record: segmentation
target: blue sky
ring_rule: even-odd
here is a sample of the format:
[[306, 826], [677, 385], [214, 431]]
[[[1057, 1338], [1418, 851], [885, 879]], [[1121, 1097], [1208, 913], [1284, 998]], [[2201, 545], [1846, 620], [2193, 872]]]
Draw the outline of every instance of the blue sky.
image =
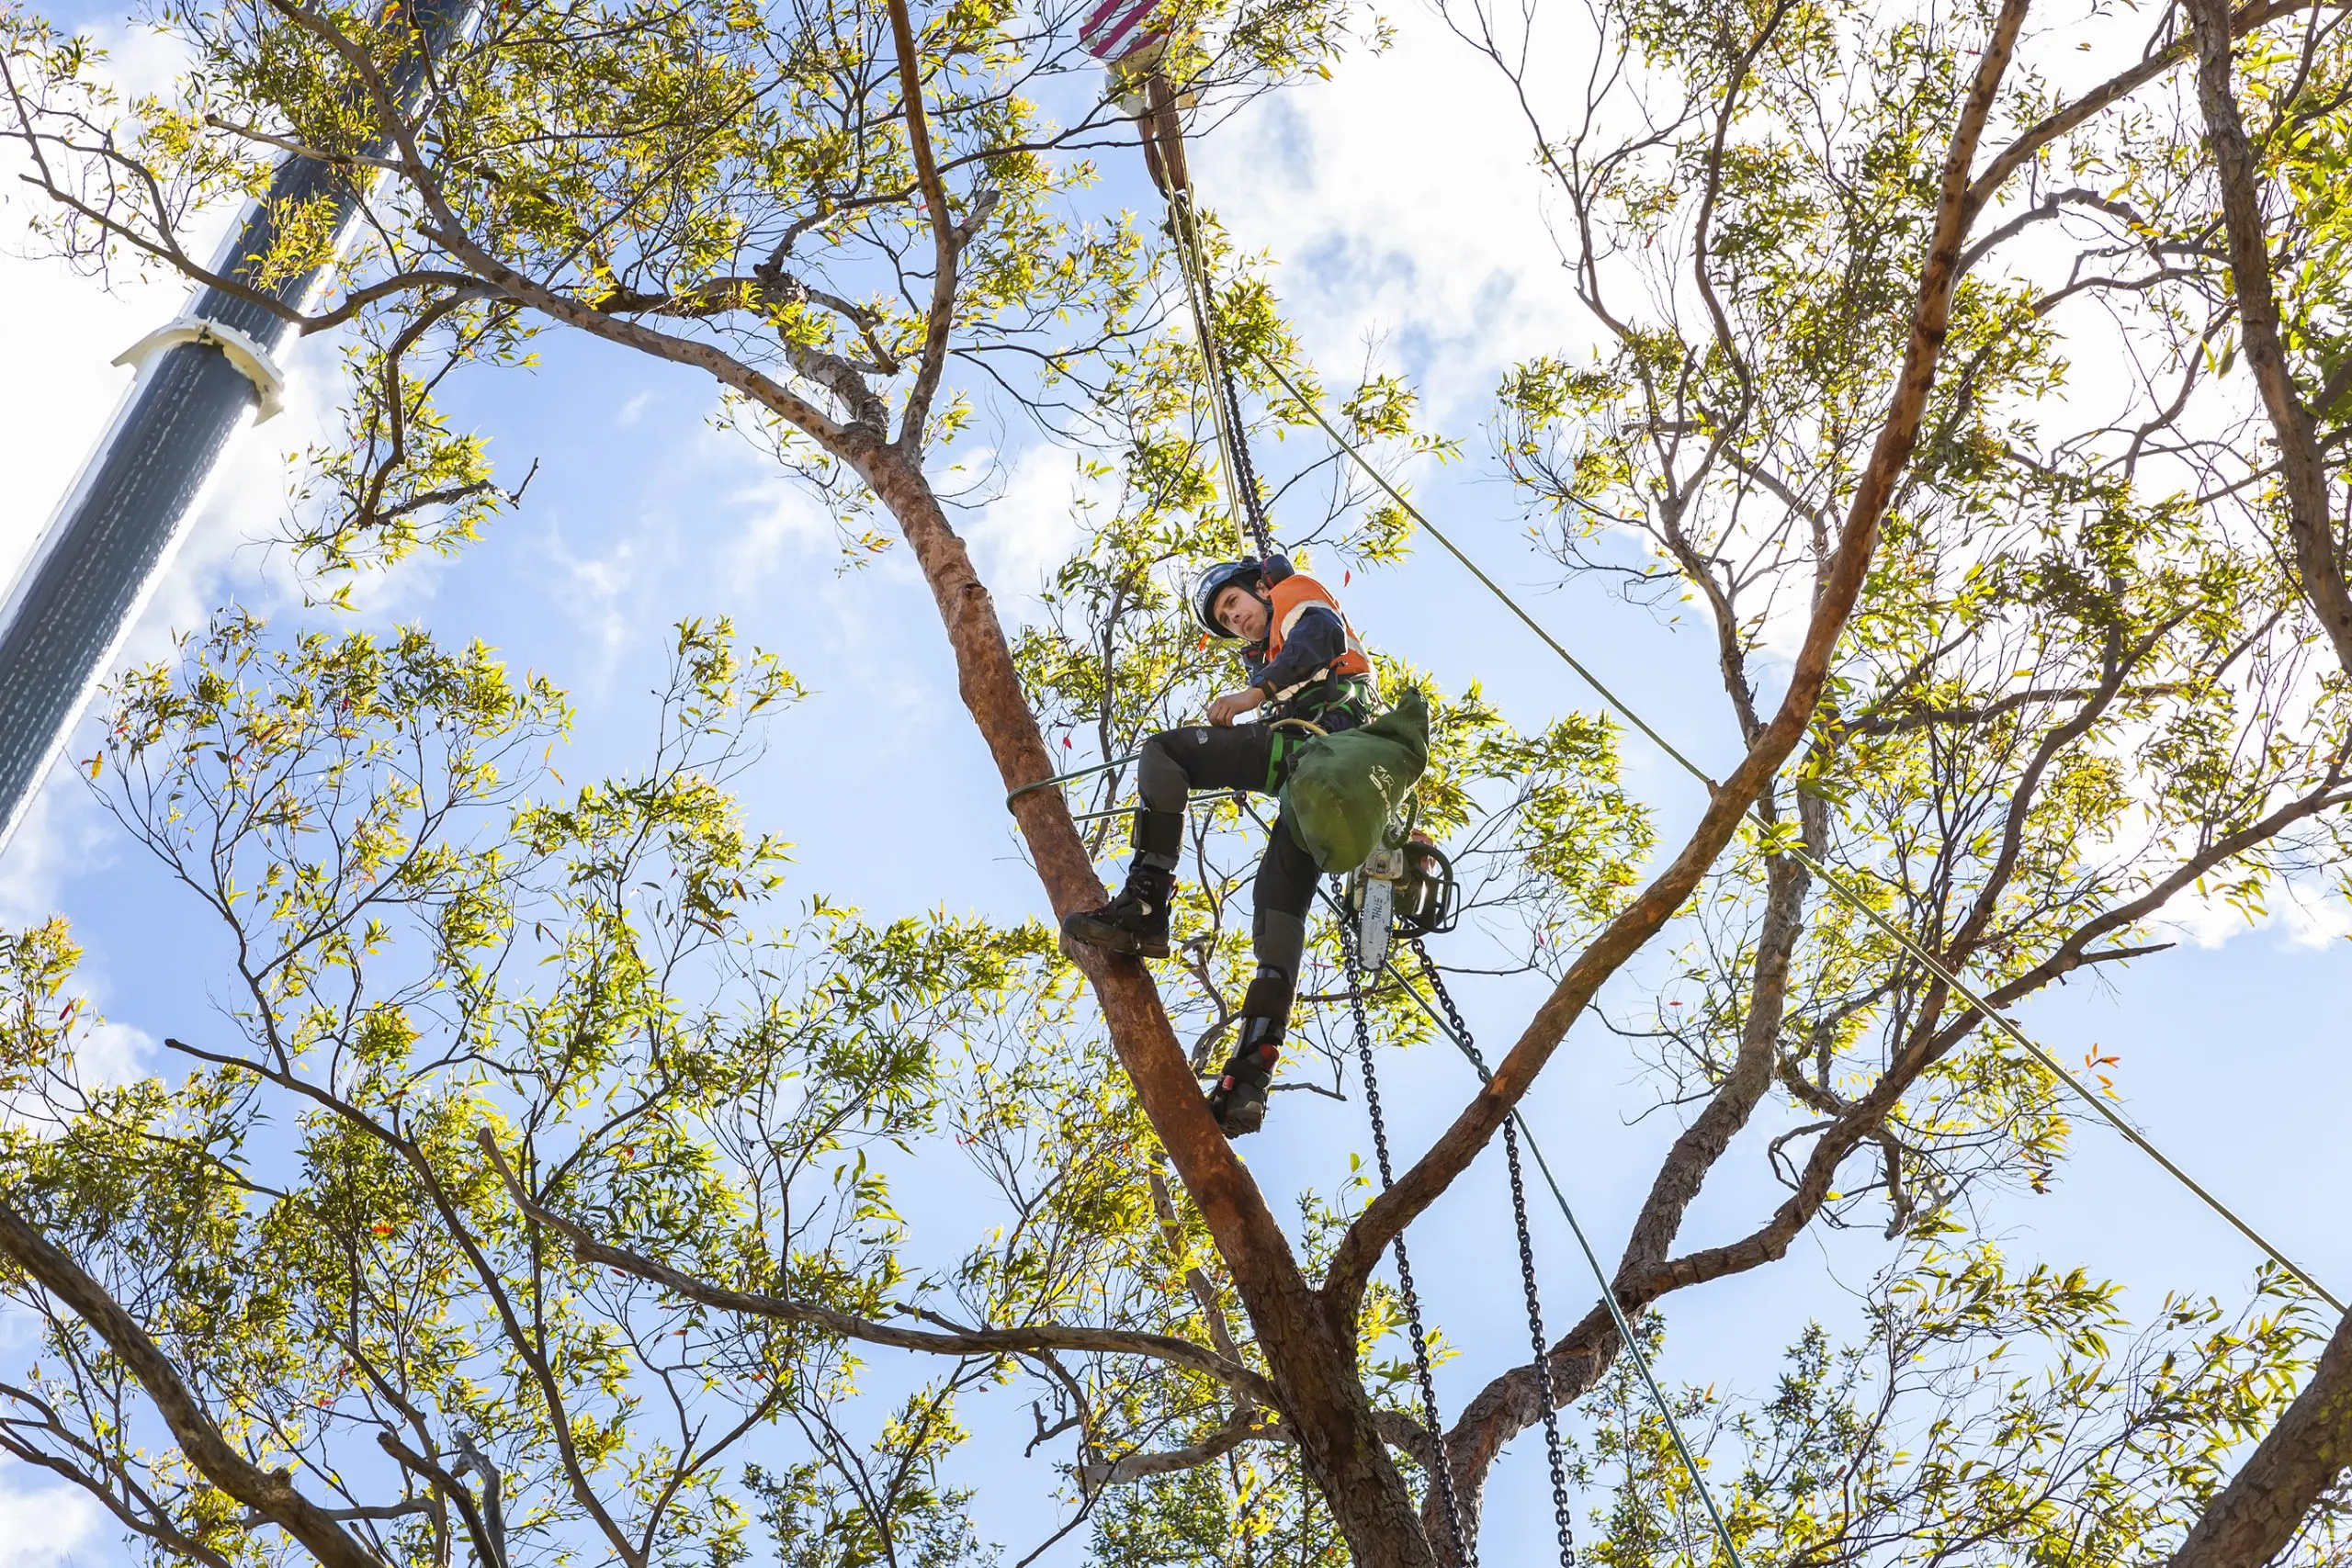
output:
[[[570, 774], [632, 758], [645, 743], [673, 622], [731, 615], [746, 639], [777, 652], [812, 691], [742, 790], [752, 821], [796, 841], [792, 890], [824, 893], [886, 916], [941, 908], [1012, 918], [1046, 913], [1003, 816], [993, 771], [959, 705], [929, 594], [899, 554], [842, 575], [830, 525], [749, 447], [715, 426], [707, 381], [573, 336], [549, 334], [537, 373], [472, 380], [452, 400], [457, 420], [488, 432], [508, 474], [542, 463], [525, 506], [455, 562], [420, 561], [363, 586], [361, 622], [424, 621], [446, 640], [478, 637], [571, 690], [579, 714]], [[1397, 48], [1245, 112], [1195, 151], [1204, 192], [1245, 245], [1274, 254], [1276, 287], [1325, 365], [1351, 367], [1369, 340], [1427, 390], [1438, 426], [1466, 440], [1468, 462], [1419, 477], [1423, 502], [1667, 734], [1719, 749], [1727, 728], [1702, 627], [1666, 625], [1584, 582], [1555, 590], [1484, 448], [1483, 400], [1513, 359], [1586, 345], [1514, 119], [1481, 62], [1415, 11], [1400, 15]], [[2197, 938], [2120, 976], [2035, 998], [2017, 1016], [2062, 1059], [2112, 1053], [2128, 1109], [2160, 1142], [2340, 1292], [2352, 1289], [2352, 1242], [2340, 1219], [2352, 1158], [2339, 1132], [2352, 1081], [2343, 1027], [2352, 980], [2341, 911], [2322, 908], [2252, 928], [2200, 919]], [[60, 775], [0, 865], [0, 916], [70, 915], [90, 955], [85, 980], [127, 1066], [165, 1032], [201, 1032], [218, 949], [70, 775]], [[21, 558], [127, 381], [111, 356], [176, 309], [183, 288], [161, 279], [107, 294], [44, 262], [0, 259], [16, 375], [0, 399], [0, 565]], [[2052, 1194], [1996, 1200], [1990, 1215], [2016, 1257], [2080, 1264], [2124, 1281], [2143, 1312], [2170, 1290], [2239, 1297], [2254, 1268], [2248, 1247], [2120, 1140], [2086, 1129]], [[244, 437], [133, 641], [143, 657], [232, 600], [290, 623], [306, 618], [280, 562], [254, 544], [282, 506], [283, 452], [317, 428], [334, 395], [329, 345], [298, 350], [290, 412]], [[1449, 560], [1431, 551], [1397, 570], [1357, 573], [1348, 607], [1368, 638], [1458, 686], [1476, 677], [1525, 726], [1594, 700]], [[1758, 1393], [1809, 1315], [1837, 1319], [1888, 1249], [1871, 1231], [1804, 1238], [1784, 1265], [1671, 1302], [1668, 1377]], [[1672, 1134], [1619, 1042], [1583, 1025], [1538, 1089], [1529, 1115], [1607, 1257]], [[1522, 1347], [1498, 1159], [1487, 1160], [1414, 1233], [1431, 1316], [1464, 1351], [1440, 1380], [1454, 1405]], [[1008, 452], [1001, 496], [962, 521], [1001, 599], [1014, 603], [1069, 536], [1069, 460], [1047, 449]], [[1289, 1095], [1247, 1156], [1280, 1210], [1301, 1186], [1331, 1188], [1350, 1152], [1370, 1150], [1360, 1107]], [[0, 1566], [118, 1558], [90, 1509], [40, 1481], [0, 1468]], [[1046, 1461], [976, 1456], [983, 1532], [1023, 1553], [1051, 1528]], [[1392, 1138], [1417, 1149], [1468, 1092], [1462, 1064], [1432, 1049], [1385, 1061]], [[1505, 1460], [1489, 1508], [1488, 1561], [1537, 1561], [1550, 1534], [1538, 1446], [1528, 1438]], [[1685, 1228], [1691, 1242], [1737, 1235], [1775, 1201], [1758, 1132], [1736, 1148]], [[1535, 1227], [1553, 1317], [1565, 1324], [1592, 1299], [1563, 1224], [1539, 1211]], [[1681, 774], [1632, 739], [1628, 773], [1670, 842], [1696, 805]], [[1472, 1026], [1492, 1042], [1514, 1035], [1533, 997], [1524, 984], [1464, 987]], [[955, 1183], [916, 1172], [904, 1194], [957, 1246]], [[1027, 1407], [1008, 1397], [969, 1412], [977, 1427], [1026, 1435]], [[20, 250], [26, 200], [9, 184], [0, 244]], [[126, 71], [156, 70], [152, 44], [128, 42]], [[1138, 204], [1148, 192], [1127, 169], [1112, 189]], [[1045, 1562], [1079, 1562], [1075, 1540]]]

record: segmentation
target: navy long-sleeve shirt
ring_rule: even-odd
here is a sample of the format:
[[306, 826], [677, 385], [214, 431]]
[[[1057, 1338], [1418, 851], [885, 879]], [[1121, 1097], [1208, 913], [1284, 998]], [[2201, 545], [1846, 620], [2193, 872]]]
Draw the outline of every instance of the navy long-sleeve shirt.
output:
[[1277, 693], [1306, 682], [1317, 671], [1337, 660], [1346, 651], [1346, 631], [1340, 616], [1324, 604], [1307, 604], [1302, 610], [1283, 637], [1280, 654], [1270, 661], [1262, 660], [1258, 648], [1245, 650], [1244, 659], [1253, 682]]

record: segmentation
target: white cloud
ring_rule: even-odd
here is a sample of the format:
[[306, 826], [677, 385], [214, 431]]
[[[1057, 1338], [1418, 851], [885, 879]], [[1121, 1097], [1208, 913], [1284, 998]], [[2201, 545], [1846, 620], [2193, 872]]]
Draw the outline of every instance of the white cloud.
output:
[[[836, 536], [833, 523], [803, 486], [771, 467], [768, 470], [725, 492], [724, 503], [744, 518], [724, 547], [723, 558], [729, 580], [746, 589], [756, 589], [790, 563], [832, 548]], [[739, 463], [752, 450], [738, 437], [727, 435]]]
[[67, 1484], [29, 1485], [30, 1472], [12, 1461], [0, 1461], [0, 1568], [52, 1568], [72, 1561], [76, 1551], [91, 1540], [100, 1523], [97, 1504], [85, 1493]]
[[[1079, 455], [1041, 442], [1024, 448], [994, 476], [994, 493], [959, 520], [980, 574], [1012, 613], [1012, 596], [1035, 593], [1073, 549], [1080, 537], [1082, 507], [1089, 502], [1109, 502], [1115, 491], [1109, 481], [1088, 478]], [[967, 459], [969, 468], [986, 474], [998, 458], [985, 452]]]
[[1533, 354], [1581, 347], [1593, 337], [1565, 276], [1543, 214], [1546, 186], [1527, 152], [1533, 137], [1495, 71], [1427, 12], [1409, 7], [1394, 17], [1397, 40], [1383, 56], [1351, 59], [1334, 79], [1262, 99], [1200, 141], [1193, 156], [1204, 206], [1223, 218], [1242, 253], [1270, 252], [1278, 261], [1272, 282], [1317, 358], [1334, 377], [1351, 372], [1369, 338], [1385, 340], [1418, 378], [1438, 417], [1477, 416], [1505, 366]]
[[106, 865], [120, 838], [118, 828], [93, 796], [69, 759], [53, 770], [44, 787], [38, 790], [6, 852], [5, 875], [0, 875], [0, 924], [19, 927], [47, 919], [56, 911], [64, 883]]
[[574, 554], [559, 526], [550, 524], [539, 546], [553, 570], [548, 582], [550, 601], [576, 625], [597, 650], [607, 670], [626, 644], [631, 628], [626, 601], [638, 574], [638, 546], [626, 537], [602, 557]]
[[2301, 880], [2287, 879], [2274, 882], [2264, 893], [2264, 910], [2255, 916], [2211, 893], [2183, 899], [2166, 909], [2160, 936], [2171, 936], [2199, 949], [2212, 950], [2259, 932], [2274, 937], [2281, 948], [2308, 951], [2326, 950], [2352, 936], [2352, 906], [2330, 886]]
[[108, 1020], [100, 1021], [85, 1034], [74, 1055], [75, 1066], [85, 1088], [128, 1083], [151, 1072], [160, 1042], [147, 1032], [127, 1023]]

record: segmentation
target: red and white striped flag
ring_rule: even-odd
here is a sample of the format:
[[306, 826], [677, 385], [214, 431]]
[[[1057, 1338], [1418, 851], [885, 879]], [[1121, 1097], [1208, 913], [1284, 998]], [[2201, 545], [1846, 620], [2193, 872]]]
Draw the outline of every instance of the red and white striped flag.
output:
[[1148, 24], [1162, 0], [1101, 0], [1086, 15], [1080, 28], [1080, 41], [1089, 54], [1107, 63], [1118, 63], [1164, 39], [1165, 33]]

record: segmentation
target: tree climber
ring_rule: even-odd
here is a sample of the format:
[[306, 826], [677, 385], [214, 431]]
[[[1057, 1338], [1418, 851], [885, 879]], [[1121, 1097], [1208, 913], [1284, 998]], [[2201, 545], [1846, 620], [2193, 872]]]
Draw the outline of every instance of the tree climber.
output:
[[[1189, 791], [1199, 788], [1280, 792], [1298, 748], [1313, 732], [1277, 723], [1300, 718], [1333, 733], [1369, 722], [1375, 704], [1369, 660], [1331, 592], [1278, 556], [1222, 562], [1203, 572], [1192, 593], [1193, 614], [1212, 637], [1238, 643], [1250, 684], [1215, 698], [1206, 707], [1207, 725], [1159, 732], [1144, 742], [1136, 757], [1141, 808], [1136, 821], [1135, 853], [1125, 887], [1108, 905], [1066, 918], [1061, 930], [1068, 940], [1140, 958], [1168, 955], [1170, 913]], [[1257, 967], [1243, 1001], [1236, 1047], [1207, 1099], [1220, 1128], [1230, 1137], [1252, 1133], [1261, 1125], [1303, 958], [1306, 918], [1320, 872], [1285, 818], [1276, 825], [1254, 882], [1252, 942]], [[1258, 721], [1237, 725], [1236, 718], [1261, 709]]]

